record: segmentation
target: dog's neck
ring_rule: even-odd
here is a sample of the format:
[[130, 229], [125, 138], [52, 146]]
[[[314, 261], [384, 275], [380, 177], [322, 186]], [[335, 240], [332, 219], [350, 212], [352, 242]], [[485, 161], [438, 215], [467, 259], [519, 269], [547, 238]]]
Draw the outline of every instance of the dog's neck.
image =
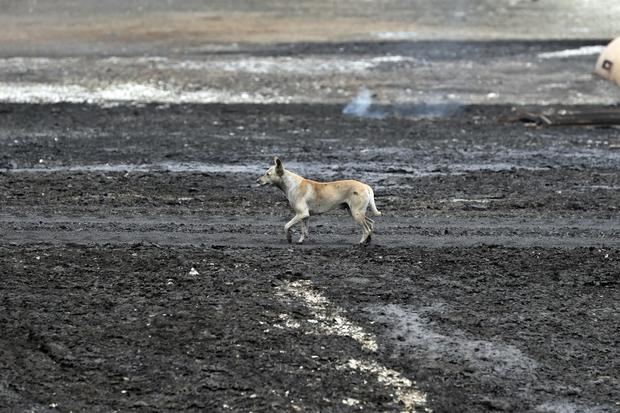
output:
[[284, 170], [281, 181], [276, 184], [275, 185], [287, 195], [287, 198], [290, 198], [289, 193], [293, 190], [299, 186], [301, 182], [304, 178], [294, 173], [287, 170]]

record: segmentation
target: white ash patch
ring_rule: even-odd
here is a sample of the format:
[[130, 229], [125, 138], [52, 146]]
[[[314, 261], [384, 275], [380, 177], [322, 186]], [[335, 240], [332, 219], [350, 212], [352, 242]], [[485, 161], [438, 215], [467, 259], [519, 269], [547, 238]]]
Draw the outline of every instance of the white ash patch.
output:
[[276, 103], [289, 103], [303, 99], [293, 96], [283, 96], [275, 94], [267, 95], [257, 92], [238, 92], [214, 89], [186, 90], [151, 84], [127, 82], [102, 85], [88, 86], [77, 84], [57, 84], [18, 82], [13, 83], [3, 81], [0, 85], [0, 102], [13, 103], [59, 103], [63, 102], [72, 103], [107, 104], [116, 103], [167, 103], [171, 104], [192, 103], [257, 103], [261, 104]]
[[[305, 329], [308, 334], [331, 335], [349, 337], [359, 343], [364, 350], [373, 353], [378, 352], [378, 344], [374, 335], [368, 333], [361, 327], [346, 319], [344, 315], [345, 311], [331, 303], [327, 298], [314, 289], [311, 281], [304, 280], [300, 281], [286, 282], [276, 289], [276, 295], [282, 298], [293, 298], [301, 300], [312, 311], [312, 317], [301, 322], [295, 320], [288, 314], [279, 314], [282, 324], [275, 325], [280, 329], [284, 326], [295, 329]], [[349, 359], [346, 363], [336, 366], [336, 369], [368, 373], [377, 377], [377, 382], [388, 389], [394, 398], [394, 402], [404, 405], [403, 412], [430, 411], [426, 406], [426, 395], [415, 387], [415, 383], [397, 371], [384, 366], [373, 360]], [[344, 398], [341, 403], [353, 407], [362, 406], [363, 402], [352, 398]]]
[[346, 319], [344, 315], [344, 311], [330, 303], [328, 299], [313, 289], [311, 281], [295, 281], [286, 283], [278, 290], [277, 294], [281, 296], [291, 296], [302, 300], [309, 308], [313, 314], [313, 318], [305, 321], [311, 325], [311, 329], [319, 334], [349, 337], [353, 339], [361, 345], [363, 349], [373, 352], [378, 351], [378, 345], [374, 336], [364, 331], [361, 327]]
[[382, 40], [408, 40], [415, 39], [419, 38], [419, 33], [412, 31], [397, 31], [391, 32], [378, 32], [374, 34], [375, 37]]
[[376, 375], [378, 382], [393, 388], [397, 399], [404, 405], [406, 412], [415, 412], [419, 406], [422, 411], [430, 411], [423, 407], [426, 403], [426, 395], [415, 388], [415, 383], [395, 370], [385, 367], [374, 361], [367, 361], [354, 359], [350, 359], [345, 366], [339, 366], [338, 369], [346, 368]]
[[492, 201], [492, 199], [477, 199], [459, 198], [455, 198], [450, 200], [450, 202], [455, 203], [488, 203]]
[[200, 58], [181, 59], [158, 56], [140, 57], [126, 57], [114, 56], [102, 58], [64, 57], [58, 58], [36, 57], [22, 57], [0, 58], [0, 70], [9, 73], [21, 73], [26, 70], [59, 70], [68, 69], [75, 71], [85, 66], [96, 68], [116, 67], [121, 68], [135, 68], [154, 69], [159, 71], [192, 72], [228, 72], [254, 74], [274, 74], [315, 75], [345, 73], [359, 73], [373, 69], [379, 65], [385, 63], [414, 62], [415, 58], [408, 56], [395, 55], [383, 56], [348, 56], [325, 56], [315, 57], [267, 56], [263, 57], [251, 56], [228, 56], [224, 58], [212, 56], [204, 59]]
[[576, 49], [568, 49], [557, 51], [552, 52], [540, 53], [538, 55], [539, 58], [544, 59], [563, 58], [579, 56], [584, 56], [600, 54], [605, 48], [605, 46], [586, 46], [580, 47]]
[[346, 398], [342, 400], [342, 403], [348, 406], [358, 406], [360, 403], [360, 401], [356, 399], [352, 398]]

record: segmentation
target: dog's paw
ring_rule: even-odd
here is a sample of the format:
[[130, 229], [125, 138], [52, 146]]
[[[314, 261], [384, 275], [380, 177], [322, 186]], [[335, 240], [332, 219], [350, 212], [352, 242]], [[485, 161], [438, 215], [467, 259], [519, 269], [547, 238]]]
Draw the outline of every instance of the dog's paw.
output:
[[371, 238], [369, 235], [368, 237], [361, 239], [358, 245], [362, 246], [366, 246], [370, 244], [371, 242]]

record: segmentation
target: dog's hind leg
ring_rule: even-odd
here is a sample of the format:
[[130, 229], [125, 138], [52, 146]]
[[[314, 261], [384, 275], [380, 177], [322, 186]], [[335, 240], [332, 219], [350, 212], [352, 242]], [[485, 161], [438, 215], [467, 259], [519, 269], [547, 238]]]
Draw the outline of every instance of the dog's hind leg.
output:
[[361, 212], [353, 212], [352, 215], [355, 221], [362, 227], [363, 233], [362, 237], [359, 243], [364, 244], [370, 242], [371, 237], [372, 229], [366, 219], [365, 215]]
[[365, 216], [364, 215], [365, 224], [368, 234], [366, 239], [366, 243], [370, 243], [372, 234], [374, 231], [374, 221]]
[[303, 243], [306, 237], [309, 237], [309, 217], [307, 217], [301, 220], [301, 235], [298, 241], [296, 241], [300, 244]]

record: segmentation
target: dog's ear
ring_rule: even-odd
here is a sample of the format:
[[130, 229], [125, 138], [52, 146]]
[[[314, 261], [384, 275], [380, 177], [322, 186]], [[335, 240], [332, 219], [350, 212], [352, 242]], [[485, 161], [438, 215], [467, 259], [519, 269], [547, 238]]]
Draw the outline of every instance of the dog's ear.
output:
[[283, 164], [281, 160], [277, 157], [276, 158], [275, 156], [274, 161], [276, 168], [276, 173], [281, 176], [284, 172]]

